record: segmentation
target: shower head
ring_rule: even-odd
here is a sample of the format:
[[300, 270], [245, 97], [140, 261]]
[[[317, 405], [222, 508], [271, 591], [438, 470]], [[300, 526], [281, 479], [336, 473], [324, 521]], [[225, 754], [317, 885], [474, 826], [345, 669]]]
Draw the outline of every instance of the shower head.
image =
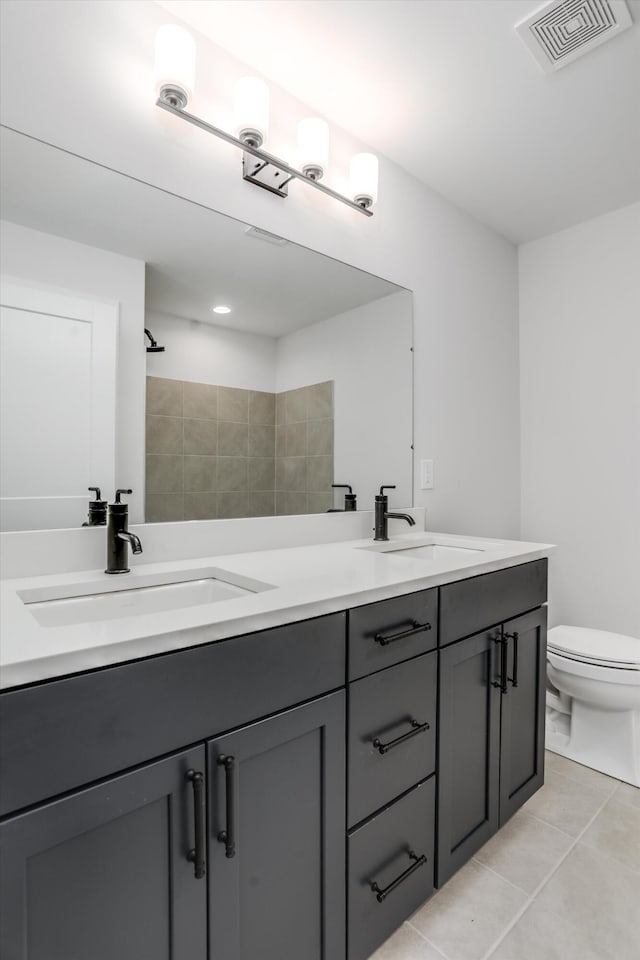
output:
[[165, 346], [159, 346], [149, 330], [145, 327], [144, 333], [149, 340], [151, 344], [145, 348], [148, 353], [165, 352]]

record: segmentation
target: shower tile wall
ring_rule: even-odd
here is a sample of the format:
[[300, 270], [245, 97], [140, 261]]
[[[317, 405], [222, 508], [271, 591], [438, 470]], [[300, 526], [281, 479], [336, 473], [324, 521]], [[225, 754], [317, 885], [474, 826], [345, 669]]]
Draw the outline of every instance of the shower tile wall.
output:
[[333, 382], [329, 381], [280, 393], [276, 397], [276, 442], [275, 453], [276, 475], [275, 479], [276, 501], [276, 513], [280, 515], [324, 512], [333, 506], [333, 493], [331, 486], [333, 479]]
[[[281, 394], [239, 389], [153, 377], [147, 377], [146, 438], [146, 522], [259, 516], [323, 511], [332, 506], [331, 485], [333, 473], [333, 383], [318, 384]], [[276, 455], [276, 430], [280, 457]], [[280, 412], [276, 428], [276, 406]]]

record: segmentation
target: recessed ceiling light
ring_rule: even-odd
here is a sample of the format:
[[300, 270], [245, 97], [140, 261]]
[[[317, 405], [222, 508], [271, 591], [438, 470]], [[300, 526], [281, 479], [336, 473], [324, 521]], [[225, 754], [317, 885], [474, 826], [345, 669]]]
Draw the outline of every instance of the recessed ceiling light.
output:
[[219, 314], [227, 314], [231, 312], [231, 307], [224, 305], [220, 305], [212, 307], [212, 312]]

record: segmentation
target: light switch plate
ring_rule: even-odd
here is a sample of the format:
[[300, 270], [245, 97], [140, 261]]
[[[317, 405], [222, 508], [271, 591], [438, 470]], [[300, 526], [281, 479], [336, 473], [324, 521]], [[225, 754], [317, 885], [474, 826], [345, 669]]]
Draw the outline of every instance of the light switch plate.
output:
[[433, 489], [434, 485], [434, 471], [433, 460], [420, 460], [420, 481], [421, 489], [426, 490]]

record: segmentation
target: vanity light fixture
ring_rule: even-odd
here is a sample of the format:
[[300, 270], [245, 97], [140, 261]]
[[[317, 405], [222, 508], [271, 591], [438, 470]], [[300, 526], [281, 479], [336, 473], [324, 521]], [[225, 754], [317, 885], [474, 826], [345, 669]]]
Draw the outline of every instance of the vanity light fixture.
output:
[[377, 201], [378, 160], [373, 154], [359, 154], [351, 160], [350, 196], [346, 196], [319, 182], [325, 173], [328, 162], [328, 126], [321, 118], [307, 118], [298, 125], [298, 149], [303, 169], [297, 169], [262, 149], [268, 130], [269, 108], [269, 91], [265, 83], [258, 78], [245, 77], [236, 85], [234, 109], [236, 137], [188, 112], [186, 108], [193, 95], [195, 71], [195, 42], [184, 28], [166, 24], [158, 30], [155, 49], [156, 105], [167, 112], [241, 149], [243, 153], [243, 178], [281, 197], [287, 197], [289, 183], [293, 180], [301, 180], [367, 216], [372, 216], [371, 206]]
[[229, 314], [231, 311], [231, 307], [224, 305], [219, 305], [211, 308], [213, 313], [220, 314]]
[[298, 125], [298, 150], [300, 165], [304, 174], [312, 180], [317, 180], [321, 179], [328, 164], [329, 129], [327, 123], [319, 118], [312, 117], [302, 120]]

